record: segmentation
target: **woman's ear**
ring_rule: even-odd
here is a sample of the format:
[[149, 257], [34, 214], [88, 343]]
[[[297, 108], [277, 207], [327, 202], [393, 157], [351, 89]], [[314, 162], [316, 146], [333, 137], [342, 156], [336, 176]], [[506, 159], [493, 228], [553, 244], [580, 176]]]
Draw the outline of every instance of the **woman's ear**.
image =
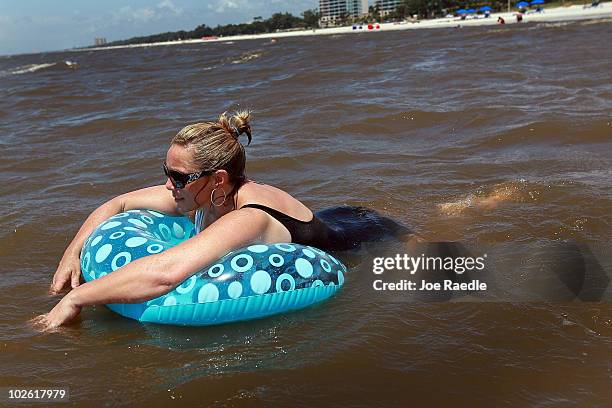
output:
[[229, 175], [229, 174], [226, 170], [218, 170], [215, 174], [215, 186], [228, 185], [230, 180]]

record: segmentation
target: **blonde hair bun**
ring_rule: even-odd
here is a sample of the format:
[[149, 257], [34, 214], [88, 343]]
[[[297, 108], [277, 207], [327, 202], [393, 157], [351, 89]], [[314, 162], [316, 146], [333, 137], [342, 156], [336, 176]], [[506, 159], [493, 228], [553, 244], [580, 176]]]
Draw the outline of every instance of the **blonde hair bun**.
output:
[[240, 110], [242, 111], [237, 111], [232, 114], [228, 116], [228, 112], [227, 111], [221, 114], [219, 118], [219, 124], [225, 129], [233, 136], [238, 139], [241, 134], [246, 134], [248, 139], [247, 145], [251, 145], [250, 144], [252, 140], [250, 120], [251, 120], [251, 112], [248, 110]]

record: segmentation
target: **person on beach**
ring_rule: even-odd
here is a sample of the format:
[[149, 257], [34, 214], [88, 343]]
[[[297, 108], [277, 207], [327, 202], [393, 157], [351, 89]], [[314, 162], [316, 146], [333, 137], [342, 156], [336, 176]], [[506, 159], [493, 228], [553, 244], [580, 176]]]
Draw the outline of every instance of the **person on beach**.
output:
[[[317, 247], [324, 250], [344, 250], [358, 247], [362, 241], [380, 240], [389, 235], [411, 238], [411, 231], [394, 221], [366, 208], [343, 206], [322, 211], [316, 215], [301, 202], [284, 191], [272, 186], [255, 182], [247, 178], [245, 171], [246, 158], [244, 146], [238, 138], [245, 134], [250, 145], [251, 137], [250, 112], [239, 112], [232, 116], [221, 115], [218, 120], [187, 125], [171, 141], [163, 166], [166, 184], [142, 189], [118, 196], [103, 204], [88, 217], [66, 250], [53, 277], [50, 293], [57, 294], [68, 284], [73, 289], [47, 314], [33, 320], [46, 331], [73, 320], [85, 305], [142, 302], [165, 294], [189, 277], [229, 252], [256, 243], [292, 242]], [[190, 216], [195, 224], [197, 235], [164, 252], [138, 259], [95, 281], [80, 285], [80, 252], [86, 239], [99, 224], [118, 213], [141, 208], [146, 208], [169, 214]]]
[[500, 24], [505, 24], [505, 20], [500, 16], [499, 15], [497, 22]]

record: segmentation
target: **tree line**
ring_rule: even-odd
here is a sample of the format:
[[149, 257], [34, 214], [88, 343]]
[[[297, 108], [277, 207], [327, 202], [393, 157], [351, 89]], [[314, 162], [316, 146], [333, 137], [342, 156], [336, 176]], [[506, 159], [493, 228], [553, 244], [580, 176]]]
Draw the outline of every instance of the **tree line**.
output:
[[251, 23], [220, 25], [214, 27], [210, 27], [205, 24], [200, 25], [191, 31], [186, 31], [182, 30], [174, 32], [168, 32], [146, 36], [136, 37], [125, 40], [110, 42], [105, 45], [110, 46], [162, 42], [183, 40], [190, 39], [197, 39], [205, 37], [221, 37], [246, 34], [255, 34], [272, 33], [281, 30], [302, 29], [317, 28], [320, 16], [320, 13], [316, 10], [307, 10], [302, 13], [300, 18], [289, 13], [275, 13], [269, 18], [255, 17]]
[[[190, 31], [183, 31], [169, 32], [133, 38], [107, 43], [106, 46], [174, 41], [207, 37], [222, 37], [247, 34], [273, 33], [281, 30], [304, 29], [318, 28], [321, 15], [318, 10], [312, 9], [301, 12], [301, 17], [294, 16], [290, 13], [275, 13], [269, 18], [255, 17], [251, 23], [220, 25], [213, 28], [203, 24]], [[358, 18], [353, 18], [345, 11], [336, 22], [336, 25], [347, 25], [358, 23], [393, 21], [400, 21], [415, 16], [419, 18], [432, 18], [446, 15], [460, 8], [478, 8], [485, 5], [490, 6], [495, 11], [503, 11], [507, 6], [507, 0], [480, 1], [476, 0], [459, 1], [445, 0], [403, 0], [394, 11], [383, 16], [377, 4], [369, 7], [368, 13]]]

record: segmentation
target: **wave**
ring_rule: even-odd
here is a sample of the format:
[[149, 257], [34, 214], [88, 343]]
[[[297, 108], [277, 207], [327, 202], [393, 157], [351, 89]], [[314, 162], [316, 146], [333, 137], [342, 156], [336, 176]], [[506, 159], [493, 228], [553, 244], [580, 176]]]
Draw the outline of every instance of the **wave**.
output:
[[16, 68], [8, 71], [9, 74], [16, 74], [14, 75], [21, 74], [35, 72], [43, 69], [55, 66], [58, 63], [44, 63], [42, 64], [31, 64], [19, 67]]
[[79, 64], [73, 61], [65, 60], [66, 61], [48, 63], [36, 64], [30, 64], [21, 66], [4, 71], [0, 71], [0, 77], [4, 76], [13, 75], [18, 75], [37, 72], [37, 71], [44, 70], [55, 67], [58, 68], [64, 68], [77, 69]]
[[260, 58], [263, 54], [259, 51], [251, 51], [253, 52], [248, 52], [244, 53], [237, 59], [232, 61], [233, 64], [238, 64], [247, 62], [254, 59]]

